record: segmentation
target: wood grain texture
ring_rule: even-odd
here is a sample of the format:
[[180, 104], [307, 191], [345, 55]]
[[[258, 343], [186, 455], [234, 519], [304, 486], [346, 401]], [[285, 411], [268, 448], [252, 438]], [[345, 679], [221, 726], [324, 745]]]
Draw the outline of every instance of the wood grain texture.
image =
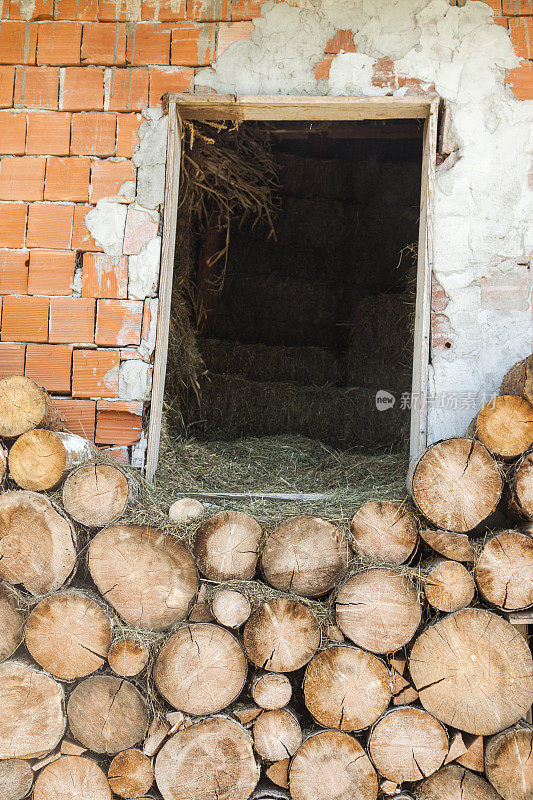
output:
[[485, 772], [490, 782], [504, 800], [529, 800], [533, 795], [533, 730], [529, 727], [523, 726], [504, 731], [487, 740], [485, 748]]
[[423, 781], [418, 788], [417, 798], [421, 800], [502, 800], [498, 794], [490, 784], [477, 775], [460, 766], [453, 764], [449, 764], [436, 772], [431, 776]]
[[365, 555], [375, 560], [395, 564], [401, 564], [408, 560], [415, 550], [418, 540], [418, 526], [416, 520], [404, 504], [395, 503], [387, 501], [374, 501], [363, 505], [352, 518], [350, 527], [356, 547]]
[[260, 668], [275, 672], [291, 672], [304, 666], [313, 656], [320, 645], [321, 637], [319, 624], [311, 610], [302, 603], [284, 598], [276, 598], [262, 604], [249, 618], [244, 626], [243, 640], [246, 653], [251, 662]]
[[11, 477], [21, 488], [36, 491], [46, 491], [56, 488], [72, 469], [93, 459], [96, 454], [95, 446], [88, 440], [76, 434], [35, 428], [19, 437], [9, 451], [9, 469]]
[[439, 554], [449, 559], [466, 563], [475, 561], [475, 554], [467, 535], [448, 531], [426, 529], [422, 528], [420, 532], [421, 539]]
[[138, 675], [146, 667], [150, 655], [148, 646], [142, 639], [125, 636], [121, 636], [112, 642], [107, 657], [110, 668], [118, 675], [122, 677], [132, 677]]
[[251, 516], [238, 512], [223, 512], [203, 522], [197, 530], [193, 551], [200, 572], [209, 580], [222, 581], [235, 579], [246, 580], [253, 578], [256, 568], [262, 531], [259, 525]]
[[277, 709], [262, 712], [253, 723], [254, 750], [261, 759], [269, 762], [278, 761], [288, 756], [294, 756], [302, 741], [302, 730], [296, 717], [289, 709]]
[[0, 437], [13, 438], [21, 435], [37, 427], [55, 430], [63, 430], [64, 420], [47, 393], [29, 378], [17, 375], [4, 378], [0, 381]]
[[510, 611], [526, 609], [533, 605], [533, 540], [530, 536], [515, 530], [503, 530], [487, 540], [476, 563], [475, 570], [475, 578], [478, 589], [485, 601], [503, 610]]
[[25, 618], [19, 607], [17, 596], [8, 584], [0, 583], [0, 662], [4, 661], [12, 655], [21, 643], [24, 637], [24, 632]]
[[91, 527], [101, 527], [113, 523], [122, 516], [135, 493], [133, 482], [124, 471], [118, 466], [106, 464], [93, 464], [79, 467], [71, 472], [66, 479], [63, 488], [63, 506], [73, 519], [81, 524]]
[[22, 800], [27, 797], [31, 790], [33, 783], [33, 771], [29, 762], [22, 759], [13, 758], [0, 761], [0, 800]]
[[507, 394], [491, 399], [478, 413], [475, 420], [475, 435], [495, 456], [505, 459], [517, 458], [533, 445], [533, 407], [529, 401], [515, 395]]
[[475, 597], [475, 582], [471, 574], [461, 562], [447, 560], [440, 560], [436, 564], [432, 564], [424, 578], [424, 591], [428, 602], [434, 609], [448, 613], [459, 610], [468, 606]]
[[112, 795], [107, 778], [101, 768], [91, 759], [81, 756], [63, 756], [45, 767], [39, 774], [35, 783], [34, 800], [84, 800], [111, 800]]
[[113, 793], [127, 800], [140, 797], [150, 790], [154, 780], [153, 768], [150, 759], [139, 749], [128, 749], [117, 754], [109, 765], [108, 774], [109, 783]]
[[281, 708], [288, 704], [292, 695], [292, 686], [286, 675], [278, 673], [267, 673], [259, 674], [254, 680], [251, 689], [251, 695], [256, 704], [265, 710], [272, 710]]
[[500, 395], [516, 395], [522, 397], [533, 404], [533, 357], [529, 356], [513, 365], [503, 378], [500, 390]]

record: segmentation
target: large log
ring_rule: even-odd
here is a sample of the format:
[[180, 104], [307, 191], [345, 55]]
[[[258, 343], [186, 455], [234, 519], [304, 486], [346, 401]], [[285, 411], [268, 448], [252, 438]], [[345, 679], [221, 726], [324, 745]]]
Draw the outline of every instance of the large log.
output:
[[533, 660], [527, 644], [509, 623], [489, 611], [471, 608], [459, 611], [444, 618], [425, 630], [414, 642], [409, 659], [409, 669], [424, 708], [442, 722], [466, 732], [478, 735], [491, 735], [517, 722], [533, 704]]
[[432, 445], [411, 465], [407, 480], [407, 488], [420, 511], [432, 524], [441, 529], [462, 533], [472, 530], [494, 511], [500, 499], [503, 483], [500, 471], [493, 457], [484, 445], [472, 439], [459, 437], [445, 440]]
[[19, 610], [16, 594], [8, 584], [0, 584], [0, 662], [4, 661], [12, 655], [21, 643], [24, 637], [24, 625], [25, 621], [23, 613]]
[[361, 571], [350, 578], [342, 585], [336, 600], [336, 621], [343, 633], [355, 644], [374, 653], [384, 654], [396, 651], [408, 643], [414, 635], [420, 623], [421, 617], [421, 607], [416, 589], [406, 577], [390, 569], [375, 568]]
[[420, 529], [420, 536], [423, 541], [437, 553], [451, 560], [467, 563], [475, 561], [475, 554], [467, 535], [448, 531], [443, 531], [427, 529]]
[[293, 800], [360, 800], [376, 800], [378, 792], [378, 783], [375, 771], [367, 755], [359, 743], [349, 734], [339, 731], [323, 731], [310, 736], [302, 745], [292, 760], [289, 772], [290, 794]]
[[136, 687], [128, 681], [114, 676], [99, 675], [87, 678], [79, 683], [72, 691], [67, 706], [67, 713], [70, 729], [74, 737], [87, 748], [97, 753], [114, 754], [133, 747], [145, 736], [149, 721], [148, 707], [145, 699]]
[[28, 491], [10, 491], [0, 495], [0, 578], [12, 584], [20, 584], [33, 595], [40, 595], [56, 591], [71, 577], [76, 565], [75, 531], [72, 525], [46, 497]]
[[46, 491], [57, 487], [72, 469], [93, 459], [96, 453], [94, 445], [86, 439], [73, 433], [59, 432], [37, 428], [26, 433], [19, 437], [10, 449], [8, 461], [10, 476], [21, 488], [36, 491]]
[[63, 505], [68, 514], [76, 521], [83, 525], [90, 527], [102, 527], [116, 521], [121, 517], [137, 495], [138, 487], [131, 476], [124, 470], [117, 465], [103, 464], [82, 465], [71, 472], [66, 479], [63, 486]]
[[284, 598], [276, 598], [262, 604], [249, 618], [244, 627], [243, 640], [246, 654], [255, 666], [274, 672], [291, 672], [304, 666], [313, 656], [320, 645], [321, 636], [318, 622], [312, 611], [302, 603]]
[[338, 728], [344, 731], [359, 731], [369, 726], [376, 721], [389, 705], [392, 690], [390, 673], [384, 663], [375, 656], [360, 649], [349, 645], [334, 645], [314, 656], [307, 666], [303, 684], [305, 703], [310, 713], [319, 724], [327, 728]]
[[253, 727], [254, 748], [259, 757], [268, 762], [278, 761], [288, 756], [294, 756], [302, 741], [302, 733], [300, 725], [295, 715], [287, 709], [277, 709], [263, 712], [254, 722]]
[[533, 356], [529, 356], [524, 359], [514, 364], [504, 377], [501, 384], [500, 391], [500, 395], [513, 395], [520, 396], [532, 403], [533, 403]]
[[426, 779], [419, 785], [417, 793], [417, 800], [502, 800], [494, 788], [479, 776], [456, 764], [449, 764], [442, 768]]
[[530, 726], [511, 728], [488, 739], [485, 746], [485, 772], [490, 782], [504, 800], [530, 800], [533, 796], [533, 731]]
[[147, 665], [149, 658], [149, 649], [146, 643], [142, 639], [124, 635], [112, 641], [107, 657], [108, 663], [113, 672], [122, 677], [133, 677], [139, 674]]
[[487, 540], [475, 566], [475, 579], [479, 592], [487, 602], [505, 611], [512, 611], [525, 609], [533, 605], [533, 540], [530, 536], [515, 530], [504, 530]]
[[219, 589], [214, 594], [211, 600], [211, 607], [214, 618], [220, 624], [233, 629], [237, 628], [244, 624], [250, 615], [251, 611], [251, 604], [247, 597], [242, 593], [238, 591], [229, 589]]
[[281, 708], [288, 704], [292, 695], [292, 686], [289, 680], [284, 674], [267, 672], [259, 675], [254, 679], [251, 689], [251, 695], [256, 704], [266, 710], [273, 710]]
[[255, 573], [258, 556], [259, 543], [262, 537], [262, 530], [254, 518], [239, 512], [222, 512], [204, 522], [197, 530], [194, 547], [194, 555], [200, 572], [209, 580], [222, 581], [235, 579], [242, 580], [252, 579]]
[[109, 783], [113, 793], [127, 800], [140, 797], [150, 790], [154, 780], [153, 768], [150, 759], [139, 749], [128, 749], [117, 754], [113, 759], [108, 770]]
[[111, 800], [112, 794], [109, 784], [104, 772], [92, 759], [81, 756], [62, 756], [48, 765], [40, 772], [35, 783], [34, 800], [87, 800]]
[[526, 400], [521, 397], [507, 394], [492, 399], [484, 405], [477, 415], [473, 424], [475, 435], [487, 448], [494, 455], [500, 458], [509, 459], [518, 457], [531, 447], [533, 443], [533, 406]]
[[247, 662], [243, 651], [237, 639], [226, 629], [214, 624], [206, 623], [198, 623], [184, 626], [171, 635], [158, 654], [154, 668], [154, 678], [157, 688], [164, 698], [175, 708], [188, 714], [199, 715], [215, 713], [223, 709], [236, 699], [244, 687], [247, 673]]
[[102, 530], [92, 540], [89, 549], [89, 570], [96, 585], [101, 593], [127, 623], [152, 631], [162, 631], [186, 616], [196, 594], [198, 584], [196, 568], [191, 554], [183, 543], [159, 530], [140, 525], [130, 525], [117, 523]]
[[191, 726], [177, 732], [161, 749], [156, 759], [155, 776], [158, 788], [165, 800], [205, 800], [209, 798], [224, 800], [247, 800], [259, 782], [260, 770], [254, 756], [251, 736], [235, 721], [220, 716], [202, 720]]
[[418, 526], [416, 521], [404, 504], [377, 501], [364, 504], [356, 513], [352, 519], [350, 528], [356, 545], [363, 554], [374, 560], [395, 564], [401, 564], [407, 561], [412, 555], [418, 543]]
[[0, 761], [0, 800], [22, 800], [30, 793], [33, 783], [33, 771], [29, 762], [24, 759], [13, 758]]
[[68, 590], [48, 597], [37, 604], [29, 616], [26, 626], [25, 635], [26, 645], [31, 655], [45, 670], [61, 680], [72, 681], [86, 676], [100, 668], [105, 661], [111, 641], [111, 623], [109, 617], [97, 602], [84, 592]]
[[277, 589], [308, 597], [314, 597], [323, 595], [330, 591], [338, 580], [345, 575], [351, 552], [344, 534], [332, 524], [319, 518], [307, 516], [299, 516], [287, 520], [276, 527], [268, 537], [261, 556], [260, 566], [266, 581]]
[[56, 747], [63, 735], [66, 725], [63, 689], [54, 679], [32, 666], [18, 661], [5, 661], [0, 668], [0, 759], [15, 758], [37, 758], [45, 755]]
[[382, 776], [398, 784], [409, 781], [418, 781], [434, 773], [443, 763], [448, 751], [448, 737], [446, 731], [439, 721], [423, 710], [407, 706], [394, 709], [386, 713], [374, 726], [369, 737], [369, 753], [375, 767]]
[[32, 380], [22, 376], [11, 376], [0, 380], [0, 437], [13, 438], [21, 435], [37, 427], [55, 430], [64, 430], [64, 420], [47, 393]]
[[424, 590], [427, 600], [432, 607], [438, 610], [449, 613], [467, 607], [472, 601], [475, 595], [475, 582], [471, 574], [461, 562], [448, 560], [440, 560], [430, 565], [424, 579]]

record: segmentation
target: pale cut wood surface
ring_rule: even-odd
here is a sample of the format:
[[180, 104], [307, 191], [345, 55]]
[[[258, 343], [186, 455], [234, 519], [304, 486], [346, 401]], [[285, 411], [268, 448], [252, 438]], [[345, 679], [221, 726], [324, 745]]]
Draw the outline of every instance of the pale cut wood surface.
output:
[[485, 748], [485, 770], [488, 779], [504, 800], [530, 800], [533, 796], [533, 729], [523, 726], [504, 731], [487, 740]]
[[138, 675], [146, 667], [149, 657], [149, 651], [148, 647], [141, 639], [124, 636], [121, 636], [112, 643], [107, 656], [109, 667], [118, 675], [122, 677], [132, 677]]
[[285, 758], [271, 764], [266, 768], [265, 773], [269, 780], [277, 786], [284, 788], [289, 788], [288, 777], [288, 773], [290, 761], [290, 758]]
[[29, 762], [22, 759], [13, 758], [0, 761], [0, 800], [22, 800], [29, 794], [33, 784], [33, 771]]
[[47, 428], [54, 430], [63, 430], [64, 420], [47, 393], [32, 380], [23, 376], [10, 376], [0, 380], [0, 437], [13, 438], [25, 433], [36, 427]]
[[193, 550], [197, 565], [201, 573], [210, 580], [221, 581], [236, 579], [241, 580], [248, 580], [254, 577], [258, 556], [258, 549], [262, 534], [261, 528], [253, 518], [240, 512], [223, 512], [203, 522], [197, 531]]
[[219, 624], [223, 625], [232, 629], [237, 628], [244, 624], [250, 615], [251, 611], [251, 607], [250, 602], [246, 596], [239, 591], [227, 589], [217, 590], [212, 599], [211, 606], [213, 615]]
[[39, 774], [35, 783], [34, 800], [111, 800], [112, 795], [107, 778], [101, 768], [91, 759], [81, 756], [64, 756], [45, 767]]
[[15, 593], [8, 584], [0, 583], [0, 662], [4, 661], [12, 655], [20, 644], [24, 637], [24, 626], [25, 620], [24, 615], [19, 608], [17, 597]]
[[422, 528], [420, 531], [420, 537], [436, 552], [445, 557], [455, 561], [468, 563], [475, 561], [475, 556], [474, 551], [466, 534], [456, 533], [448, 531], [426, 529]]
[[302, 742], [302, 732], [299, 722], [293, 713], [287, 709], [277, 709], [262, 712], [253, 723], [254, 749], [260, 758], [268, 762], [278, 761], [288, 756], [293, 756]]
[[481, 736], [477, 736], [469, 734], [463, 734], [463, 740], [467, 751], [461, 755], [456, 759], [457, 763], [470, 770], [479, 772], [483, 772], [484, 768], [484, 738]]
[[8, 459], [10, 475], [21, 488], [36, 491], [46, 491], [57, 487], [73, 468], [86, 463], [93, 459], [96, 453], [96, 447], [85, 438], [72, 433], [35, 428], [19, 437], [11, 448]]
[[365, 555], [377, 561], [382, 561], [395, 564], [401, 564], [408, 560], [415, 550], [418, 540], [418, 528], [416, 520], [409, 512], [405, 505], [386, 501], [374, 501], [365, 504], [356, 512], [352, 519], [350, 527], [357, 548]]
[[63, 488], [63, 506], [72, 518], [81, 524], [91, 527], [102, 527], [114, 522], [122, 516], [135, 493], [132, 479], [118, 466], [106, 464], [92, 464], [79, 467], [71, 472], [66, 479]]
[[154, 780], [153, 768], [150, 759], [139, 749], [128, 749], [117, 754], [109, 765], [108, 776], [110, 787], [115, 794], [127, 800], [131, 798], [138, 798], [150, 790]]
[[495, 455], [505, 459], [516, 458], [530, 448], [533, 443], [533, 406], [526, 399], [510, 394], [506, 394], [492, 399], [478, 412], [475, 422], [475, 429], [476, 437]]
[[0, 487], [2, 486], [7, 476], [8, 464], [8, 452], [6, 448], [0, 443]]
[[503, 378], [500, 390], [500, 395], [519, 395], [533, 404], [533, 357], [529, 356], [513, 365]]
[[424, 590], [428, 603], [437, 610], [448, 613], [467, 607], [475, 597], [475, 582], [471, 574], [461, 562], [448, 560], [442, 560], [431, 566], [424, 579]]
[[320, 645], [321, 638], [320, 627], [312, 611], [302, 603], [284, 598], [276, 598], [262, 604], [249, 618], [244, 627], [243, 640], [246, 653], [251, 662], [260, 668], [275, 672], [291, 672], [304, 666], [312, 657]]
[[255, 678], [251, 689], [251, 695], [254, 701], [263, 709], [270, 710], [281, 708], [288, 704], [292, 695], [292, 685], [286, 675], [278, 673], [269, 673], [268, 672], [260, 675]]
[[512, 497], [518, 508], [519, 513], [528, 520], [533, 520], [533, 454], [526, 454], [518, 463], [515, 467], [511, 481]]
[[486, 601], [503, 610], [510, 611], [527, 609], [533, 605], [533, 541], [530, 536], [515, 530], [504, 530], [487, 540], [475, 565], [475, 577], [478, 590]]
[[501, 798], [491, 785], [481, 777], [455, 764], [449, 764], [439, 770], [420, 784], [417, 794], [418, 800], [501, 800]]

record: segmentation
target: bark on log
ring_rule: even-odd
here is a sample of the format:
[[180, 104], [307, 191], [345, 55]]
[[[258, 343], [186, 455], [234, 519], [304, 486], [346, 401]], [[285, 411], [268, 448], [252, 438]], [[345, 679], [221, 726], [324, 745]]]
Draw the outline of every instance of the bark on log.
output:
[[273, 763], [266, 768], [265, 773], [266, 777], [276, 785], [282, 788], [289, 788], [288, 775], [290, 760], [289, 758], [285, 758]]
[[64, 420], [47, 393], [32, 380], [22, 376], [11, 376], [0, 380], [0, 437], [13, 438], [21, 435], [37, 427], [53, 430], [64, 430]]
[[442, 441], [430, 446], [420, 458], [411, 464], [407, 481], [407, 488], [421, 513], [436, 527], [454, 532], [465, 533], [473, 529], [493, 512], [500, 499], [503, 483], [499, 469], [494, 459], [485, 446], [472, 439], [458, 437]]
[[351, 645], [335, 645], [315, 655], [307, 666], [303, 684], [305, 703], [310, 713], [319, 724], [327, 728], [338, 728], [344, 731], [360, 731], [374, 723], [387, 708], [391, 698], [391, 679], [389, 671], [383, 662], [375, 656]]
[[288, 793], [279, 789], [266, 786], [263, 788], [259, 788], [254, 791], [249, 800], [291, 800]]
[[139, 749], [128, 749], [117, 754], [113, 759], [108, 770], [108, 777], [110, 786], [114, 794], [127, 799], [140, 797], [150, 790], [154, 780], [154, 773], [150, 759]]
[[4, 661], [14, 653], [24, 638], [24, 616], [18, 607], [16, 596], [8, 584], [0, 584], [0, 662]]
[[70, 577], [76, 565], [75, 531], [72, 525], [45, 496], [26, 491], [10, 491], [0, 495], [0, 578], [12, 584], [22, 584], [27, 591], [34, 595], [46, 594], [58, 590]]
[[346, 733], [338, 731], [324, 731], [310, 736], [302, 745], [292, 760], [289, 772], [290, 794], [293, 800], [355, 800], [376, 800], [378, 792], [378, 783], [376, 774], [370, 760], [361, 746], [353, 737]]
[[260, 566], [266, 582], [281, 591], [291, 592], [306, 597], [316, 597], [326, 594], [345, 575], [351, 552], [344, 534], [332, 524], [319, 518], [307, 516], [298, 516], [281, 523], [268, 537], [261, 556]]
[[448, 751], [448, 737], [444, 728], [438, 720], [423, 710], [411, 707], [399, 707], [388, 712], [374, 725], [369, 738], [369, 753], [375, 767], [382, 776], [398, 784], [408, 781], [418, 781], [434, 773], [443, 763]]
[[91, 759], [81, 756], [62, 756], [57, 760], [45, 767], [40, 773], [35, 783], [34, 800], [87, 800], [111, 800], [112, 794], [107, 778], [101, 768]]
[[456, 561], [446, 560], [440, 560], [429, 568], [424, 581], [424, 591], [428, 602], [433, 608], [447, 613], [456, 611], [466, 607], [471, 603], [475, 595], [475, 584], [474, 579], [464, 565]]
[[171, 635], [158, 654], [154, 668], [154, 678], [157, 688], [164, 698], [175, 708], [186, 713], [196, 715], [212, 714], [222, 710], [237, 698], [245, 684], [247, 672], [247, 662], [243, 651], [237, 639], [226, 629], [214, 624], [206, 623], [198, 623], [184, 626]]
[[162, 631], [185, 617], [196, 594], [198, 582], [196, 568], [191, 554], [185, 546], [175, 538], [160, 531], [146, 526], [117, 523], [102, 530], [92, 540], [89, 549], [89, 571], [100, 592], [126, 622], [146, 630]]
[[502, 800], [494, 788], [479, 776], [456, 764], [449, 764], [436, 772], [419, 785], [417, 795], [417, 800]]
[[0, 761], [0, 800], [22, 800], [30, 793], [33, 783], [33, 771], [28, 761], [16, 758]]
[[504, 800], [530, 800], [533, 796], [533, 731], [528, 727], [506, 730], [489, 739], [485, 746], [485, 770], [487, 777], [492, 785]]
[[475, 580], [480, 593], [487, 602], [505, 611], [523, 610], [533, 605], [533, 541], [530, 536], [514, 530], [505, 530], [499, 532], [485, 543], [475, 567]]
[[243, 594], [235, 590], [225, 589], [217, 590], [211, 600], [211, 608], [214, 617], [219, 624], [232, 629], [237, 628], [244, 624], [250, 615], [251, 611], [251, 606], [247, 597]]
[[463, 534], [446, 531], [437, 531], [423, 528], [420, 532], [420, 536], [426, 544], [439, 554], [451, 560], [468, 563], [475, 561], [475, 555], [467, 535]]
[[97, 450], [90, 441], [73, 433], [55, 432], [39, 428], [30, 431], [19, 437], [11, 448], [8, 459], [10, 476], [21, 488], [36, 491], [46, 491], [57, 487], [72, 469], [93, 459]]
[[71, 472], [66, 479], [63, 488], [63, 505], [68, 514], [76, 521], [83, 525], [90, 527], [101, 527], [113, 523], [121, 517], [137, 495], [138, 487], [131, 476], [118, 466], [106, 464], [92, 464], [81, 466]]
[[320, 627], [312, 611], [302, 603], [284, 598], [276, 598], [262, 604], [250, 617], [245, 624], [243, 638], [246, 654], [255, 666], [274, 672], [291, 672], [304, 666], [313, 656], [320, 645]]
[[253, 725], [254, 749], [261, 759], [271, 762], [280, 760], [286, 757], [292, 757], [298, 749], [302, 741], [302, 733], [300, 725], [295, 715], [287, 709], [277, 709], [263, 712], [256, 720]]
[[533, 403], [533, 356], [529, 356], [513, 365], [503, 378], [500, 390], [500, 395], [513, 395], [520, 396], [532, 403]]
[[504, 459], [510, 459], [518, 457], [530, 448], [533, 443], [533, 405], [521, 397], [507, 394], [492, 399], [484, 405], [477, 415], [474, 421], [475, 436], [482, 442], [494, 456]]
[[251, 696], [258, 706], [266, 710], [273, 710], [282, 708], [288, 704], [292, 695], [292, 686], [289, 680], [285, 675], [278, 673], [265, 673], [256, 677], [253, 682], [251, 690]]
[[350, 528], [356, 545], [363, 554], [375, 560], [396, 564], [401, 564], [407, 561], [413, 554], [418, 542], [418, 528], [417, 523], [404, 504], [389, 502], [370, 502], [363, 505], [356, 513], [352, 519]]
[[254, 756], [251, 736], [235, 721], [220, 716], [203, 720], [183, 730], [178, 731], [163, 747], [156, 758], [155, 771], [156, 782], [164, 800], [204, 800], [218, 797], [224, 800], [247, 800], [258, 783], [260, 771]]
[[340, 589], [336, 603], [336, 621], [343, 633], [355, 644], [374, 653], [384, 654], [396, 651], [408, 643], [414, 635], [420, 623], [421, 617], [421, 607], [416, 589], [408, 579], [400, 574], [389, 569], [376, 568], [362, 571], [347, 580]]
[[533, 454], [529, 453], [522, 457], [514, 467], [509, 479], [509, 491], [506, 499], [510, 507], [506, 510], [520, 519], [533, 520]]
[[215, 581], [236, 580], [248, 580], [253, 578], [256, 568], [259, 544], [262, 537], [262, 530], [254, 518], [239, 512], [223, 512], [205, 521], [197, 530], [194, 547], [194, 555], [200, 572], [207, 578]]
[[97, 753], [113, 754], [135, 746], [146, 734], [149, 721], [148, 709], [146, 701], [137, 688], [127, 680], [112, 676], [99, 675], [85, 679], [75, 687], [70, 696], [67, 707], [67, 713], [70, 729], [74, 737], [87, 748]]
[[5, 479], [7, 475], [8, 461], [8, 451], [0, 443], [0, 488], [4, 483]]
[[142, 640], [129, 637], [122, 637], [117, 639], [112, 643], [107, 656], [108, 663], [113, 672], [122, 677], [133, 677], [139, 674], [146, 667], [149, 657], [149, 651], [148, 647]]
[[0, 696], [2, 700], [0, 707], [0, 759], [15, 758], [38, 758], [48, 753], [56, 747], [63, 735], [66, 724], [63, 689], [52, 677], [45, 674], [30, 665], [17, 661], [7, 661], [0, 665]]
[[62, 680], [71, 681], [87, 676], [101, 667], [106, 659], [111, 641], [111, 623], [108, 616], [97, 602], [84, 592], [68, 590], [51, 596], [43, 600], [35, 606], [28, 619], [25, 632], [26, 645], [31, 655], [43, 669]]
[[533, 659], [525, 641], [508, 622], [488, 611], [470, 608], [451, 614], [425, 630], [416, 640], [410, 654], [409, 669], [424, 708], [446, 724], [475, 735], [491, 735], [517, 722], [533, 704]]

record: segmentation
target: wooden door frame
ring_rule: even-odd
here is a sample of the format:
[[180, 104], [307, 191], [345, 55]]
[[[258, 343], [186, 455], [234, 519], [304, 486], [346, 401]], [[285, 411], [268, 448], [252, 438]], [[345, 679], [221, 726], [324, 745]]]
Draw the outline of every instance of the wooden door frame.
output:
[[251, 96], [168, 94], [163, 101], [169, 118], [167, 141], [166, 173], [157, 325], [147, 449], [146, 476], [149, 481], [153, 480], [158, 461], [168, 346], [177, 215], [179, 202], [179, 182], [181, 159], [181, 120], [280, 121], [340, 121], [402, 119], [424, 119], [421, 190], [414, 342], [410, 440], [410, 456], [415, 457], [425, 450], [427, 439], [428, 396], [428, 372], [430, 349], [431, 297], [431, 279], [433, 259], [433, 199], [439, 98], [434, 96], [392, 97], [323, 97], [279, 95]]

